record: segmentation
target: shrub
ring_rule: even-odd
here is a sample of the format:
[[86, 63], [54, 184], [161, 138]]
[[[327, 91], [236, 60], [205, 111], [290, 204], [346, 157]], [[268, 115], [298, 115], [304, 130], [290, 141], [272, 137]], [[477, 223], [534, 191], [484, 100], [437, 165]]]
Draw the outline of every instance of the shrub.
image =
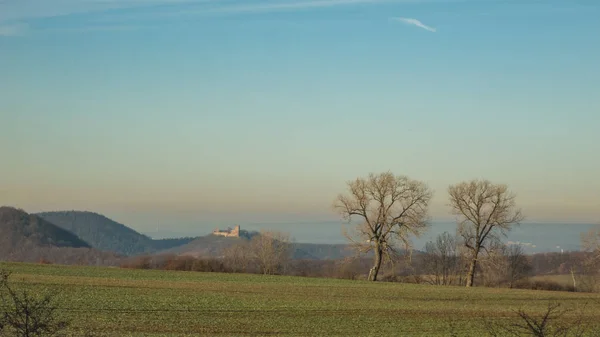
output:
[[4, 270], [0, 270], [0, 333], [7, 333], [11, 336], [25, 337], [36, 336], [54, 336], [68, 326], [69, 322], [57, 316], [57, 307], [53, 304], [55, 295], [49, 294], [38, 296], [34, 296], [25, 290], [19, 292], [13, 289], [9, 283], [10, 272]]
[[518, 323], [501, 323], [484, 320], [485, 328], [489, 336], [493, 337], [522, 336], [549, 337], [574, 337], [589, 336], [590, 333], [595, 333], [593, 327], [586, 322], [582, 313], [577, 314], [575, 319], [566, 319], [565, 314], [573, 310], [566, 309], [562, 309], [560, 303], [549, 303], [545, 312], [540, 315], [534, 315], [525, 311], [522, 309], [515, 311], [518, 318]]
[[569, 285], [564, 285], [553, 281], [543, 280], [535, 280], [533, 281], [525, 279], [527, 280], [521, 280], [517, 282], [513, 286], [513, 288], [522, 289], [538, 290], [555, 291], [561, 291], [574, 292], [575, 290], [573, 286]]
[[152, 267], [152, 258], [149, 256], [140, 256], [138, 257], [130, 258], [130, 259], [123, 261], [120, 265], [121, 268], [138, 269], [151, 269]]

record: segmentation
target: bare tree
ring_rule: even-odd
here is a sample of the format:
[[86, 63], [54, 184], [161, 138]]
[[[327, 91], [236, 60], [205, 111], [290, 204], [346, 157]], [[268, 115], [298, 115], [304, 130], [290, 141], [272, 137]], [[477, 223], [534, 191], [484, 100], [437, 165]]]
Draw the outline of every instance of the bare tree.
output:
[[[507, 279], [508, 265], [508, 261], [505, 255], [505, 247], [503, 243], [498, 240], [495, 240], [490, 243], [485, 251], [479, 254], [477, 266], [477, 270], [479, 271], [481, 276], [479, 279], [483, 286], [490, 287], [497, 287], [502, 285]], [[469, 257], [469, 263], [466, 270], [469, 268], [471, 261]]]
[[292, 250], [289, 235], [284, 233], [273, 231], [261, 231], [260, 235], [255, 235], [250, 242], [249, 247], [251, 255], [259, 266], [263, 274], [272, 274], [283, 273], [285, 268], [291, 257]]
[[507, 286], [511, 289], [516, 282], [526, 277], [532, 268], [522, 246], [518, 245], [506, 245], [498, 241], [489, 246], [484, 257], [480, 259], [480, 266], [483, 273], [484, 286]]
[[349, 279], [353, 280], [358, 279], [361, 273], [361, 260], [353, 257], [347, 257], [342, 259], [335, 261], [335, 265], [330, 272], [332, 273], [331, 277], [336, 278], [345, 279]]
[[504, 247], [503, 252], [505, 257], [507, 261], [507, 273], [506, 277], [509, 284], [509, 288], [513, 288], [514, 283], [526, 277], [531, 272], [532, 268], [529, 260], [524, 251], [522, 246], [518, 245], [509, 245]]
[[348, 182], [349, 193], [345, 195], [338, 195], [333, 207], [349, 222], [356, 218], [360, 219], [361, 223], [357, 226], [356, 238], [346, 235], [358, 252], [374, 252], [374, 261], [368, 277], [369, 281], [376, 281], [383, 259], [392, 260], [391, 255], [397, 253], [396, 247], [401, 243], [408, 251], [411, 247], [410, 235], [419, 236], [427, 229], [427, 219], [428, 205], [433, 193], [424, 182], [412, 180], [405, 176], [397, 176], [389, 172], [378, 174], [371, 173], [367, 178], [361, 178]]
[[587, 233], [583, 233], [581, 237], [581, 242], [583, 250], [591, 253], [591, 259], [595, 262], [600, 262], [600, 226], [589, 230]]
[[600, 290], [600, 226], [599, 226], [581, 235], [581, 240], [582, 250], [588, 254], [580, 262], [580, 272], [577, 278], [575, 276], [575, 272], [571, 269], [571, 274], [575, 285], [578, 278], [579, 290], [589, 292], [596, 292]]
[[455, 283], [460, 265], [460, 255], [457, 248], [457, 241], [455, 237], [447, 232], [445, 232], [437, 236], [436, 240], [428, 242], [425, 247], [425, 253], [422, 258], [423, 267], [425, 272], [428, 276], [428, 282], [437, 285], [449, 285]]
[[598, 250], [600, 253], [600, 225], [598, 225], [582, 235], [582, 245], [583, 243], [585, 249]]
[[510, 193], [506, 185], [495, 185], [486, 180], [475, 180], [450, 186], [448, 190], [450, 197], [450, 206], [454, 214], [458, 216], [458, 231], [466, 248], [470, 251], [470, 261], [466, 283], [467, 288], [473, 286], [479, 254], [482, 250], [486, 250], [490, 243], [499, 239], [500, 234], [505, 235], [513, 225], [518, 224], [523, 220], [521, 210], [516, 208], [515, 195]]
[[223, 253], [225, 262], [232, 272], [237, 273], [242, 272], [246, 272], [248, 267], [249, 261], [248, 251], [249, 245], [247, 242], [240, 242], [242, 243], [235, 244], [224, 249]]

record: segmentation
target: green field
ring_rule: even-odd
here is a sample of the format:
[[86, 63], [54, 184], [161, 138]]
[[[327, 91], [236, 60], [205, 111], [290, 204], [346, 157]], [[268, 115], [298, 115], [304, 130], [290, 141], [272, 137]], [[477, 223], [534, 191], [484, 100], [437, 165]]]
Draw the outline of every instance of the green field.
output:
[[288, 336], [448, 336], [449, 322], [453, 321], [459, 336], [482, 336], [482, 316], [505, 321], [513, 318], [513, 309], [523, 308], [541, 313], [550, 301], [557, 300], [571, 307], [587, 304], [586, 313], [589, 322], [600, 321], [600, 313], [599, 296], [589, 294], [480, 288], [442, 287], [406, 284], [254, 275], [205, 273], [46, 265], [0, 263], [0, 267], [13, 272], [12, 280], [15, 286], [30, 288], [40, 292], [47, 291], [57, 292], [61, 312], [73, 319], [72, 335], [81, 335], [82, 331], [90, 331], [102, 336], [161, 336], [206, 335], [240, 336], [259, 335]]

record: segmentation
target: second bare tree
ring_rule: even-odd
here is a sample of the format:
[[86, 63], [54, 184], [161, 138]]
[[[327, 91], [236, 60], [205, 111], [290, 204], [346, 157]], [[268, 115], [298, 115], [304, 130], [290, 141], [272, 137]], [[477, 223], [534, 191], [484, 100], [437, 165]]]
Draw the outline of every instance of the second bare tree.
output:
[[502, 184], [494, 184], [486, 180], [474, 180], [450, 186], [448, 190], [452, 212], [457, 215], [458, 227], [458, 234], [462, 237], [463, 243], [470, 253], [470, 261], [466, 281], [467, 288], [473, 286], [477, 267], [477, 262], [481, 252], [487, 250], [490, 244], [499, 239], [499, 235], [506, 235], [513, 225], [519, 224], [524, 218], [520, 209], [516, 208], [515, 195], [509, 191], [507, 186]]

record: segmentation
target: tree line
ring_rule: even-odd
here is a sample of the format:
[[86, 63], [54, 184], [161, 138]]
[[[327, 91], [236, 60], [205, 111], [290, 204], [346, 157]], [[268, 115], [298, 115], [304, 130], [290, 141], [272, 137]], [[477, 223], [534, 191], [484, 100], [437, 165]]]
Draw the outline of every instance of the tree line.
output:
[[[289, 234], [264, 230], [259, 234], [225, 248], [219, 258], [167, 255], [162, 254], [135, 257], [123, 260], [120, 266], [131, 268], [154, 268], [172, 270], [271, 274], [358, 279], [365, 276], [368, 281], [396, 281], [472, 287], [476, 283], [483, 286], [555, 290], [598, 291], [600, 278], [600, 228], [581, 235], [583, 251], [526, 255], [521, 246], [503, 244], [502, 239], [512, 227], [522, 222], [525, 216], [517, 206], [515, 194], [504, 184], [494, 184], [487, 180], [473, 180], [448, 186], [448, 205], [455, 216], [457, 225], [455, 233], [443, 233], [426, 244], [423, 252], [412, 250], [411, 239], [423, 235], [428, 228], [428, 209], [433, 193], [425, 183], [386, 172], [347, 182], [348, 191], [334, 199], [333, 208], [346, 220], [357, 224], [355, 230], [345, 233], [355, 254], [351, 258], [323, 261], [304, 259], [292, 259], [293, 249]], [[527, 279], [534, 274], [561, 274], [572, 276], [568, 285], [561, 285], [553, 281]]]
[[[345, 233], [357, 258], [332, 261], [291, 260], [292, 248], [289, 235], [274, 231], [264, 231], [247, 241], [243, 240], [225, 249], [220, 259], [212, 259], [175, 256], [144, 257], [125, 263], [125, 267], [275, 274], [328, 277], [357, 278], [364, 274], [367, 280], [374, 281], [380, 280], [383, 267], [385, 280], [473, 287], [476, 281], [485, 286], [501, 286], [536, 289], [597, 291], [600, 267], [600, 229], [582, 235], [583, 252], [562, 254], [557, 258], [553, 255], [526, 256], [521, 246], [504, 244], [501, 240], [513, 226], [517, 225], [525, 218], [516, 203], [516, 196], [503, 184], [494, 184], [487, 180], [475, 180], [448, 186], [448, 204], [457, 221], [456, 234], [442, 233], [434, 240], [426, 244], [424, 252], [413, 254], [411, 239], [422, 235], [428, 228], [428, 207], [433, 193], [425, 183], [385, 172], [348, 182], [348, 191], [336, 198], [332, 207], [348, 222], [360, 219], [354, 231]], [[551, 282], [537, 281], [532, 283], [524, 280], [543, 264], [554, 264], [552, 272], [571, 274], [572, 286], [564, 287]]]
[[[436, 241], [427, 244], [424, 265], [432, 274], [428, 275], [432, 282], [438, 284], [459, 284], [469, 287], [473, 287], [478, 272], [484, 272], [488, 277], [501, 271], [508, 280], [510, 287], [530, 269], [521, 247], [503, 245], [501, 240], [513, 226], [520, 224], [525, 218], [521, 209], [517, 207], [515, 194], [504, 184], [495, 184], [487, 180], [476, 179], [448, 186], [448, 205], [457, 222], [456, 235], [444, 234], [438, 237]], [[358, 219], [359, 223], [355, 231], [346, 235], [358, 253], [373, 252], [373, 262], [367, 280], [377, 281], [382, 263], [393, 261], [401, 250], [411, 251], [411, 238], [420, 236], [428, 229], [428, 208], [434, 192], [425, 183], [388, 172], [370, 174], [365, 178], [358, 178], [347, 183], [348, 191], [336, 198], [333, 207], [347, 221]], [[583, 249], [589, 253], [578, 266], [577, 275], [596, 276], [600, 268], [600, 229], [582, 235]], [[596, 279], [586, 281], [597, 289]], [[576, 287], [575, 269], [570, 269]]]
[[[361, 178], [348, 182], [348, 192], [337, 197], [334, 207], [345, 220], [351, 221], [358, 217], [360, 221], [353, 236], [347, 235], [357, 251], [364, 252], [374, 251], [374, 260], [368, 279], [376, 282], [382, 263], [398, 253], [399, 245], [407, 250], [411, 249], [411, 237], [420, 237], [428, 227], [428, 208], [434, 192], [423, 182], [411, 179], [405, 176], [398, 176], [388, 172], [378, 174], [371, 174], [366, 178]], [[515, 196], [504, 184], [494, 184], [486, 180], [474, 180], [449, 186], [448, 191], [451, 210], [457, 217], [457, 232], [461, 239], [460, 242], [469, 260], [465, 278], [467, 287], [473, 286], [480, 254], [488, 250], [498, 241], [500, 236], [510, 230], [512, 226], [520, 223], [524, 218], [520, 209], [516, 207]]]

